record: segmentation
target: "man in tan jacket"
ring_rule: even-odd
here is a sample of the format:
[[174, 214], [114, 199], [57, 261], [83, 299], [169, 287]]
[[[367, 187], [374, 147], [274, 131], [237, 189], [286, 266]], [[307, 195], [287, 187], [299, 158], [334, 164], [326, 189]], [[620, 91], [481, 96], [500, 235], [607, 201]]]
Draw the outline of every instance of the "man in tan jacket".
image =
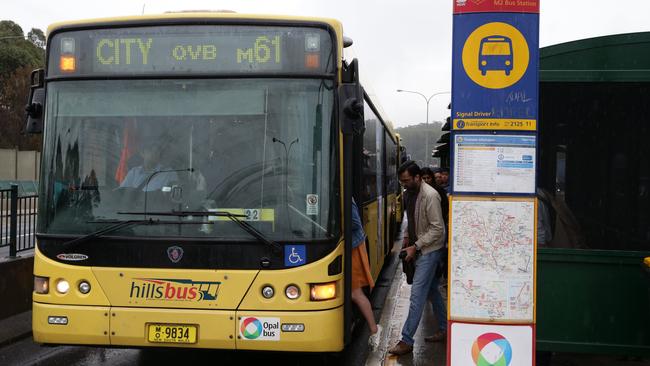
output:
[[445, 340], [447, 327], [446, 308], [438, 289], [438, 283], [434, 279], [436, 269], [440, 262], [444, 250], [445, 236], [445, 229], [441, 206], [441, 197], [429, 184], [422, 184], [420, 168], [414, 161], [407, 161], [398, 168], [399, 179], [406, 192], [405, 205], [409, 232], [405, 234], [403, 249], [406, 253], [406, 261], [415, 261], [415, 271], [411, 290], [409, 312], [401, 333], [402, 338], [389, 352], [396, 355], [402, 355], [412, 352], [414, 341], [413, 337], [416, 332], [425, 304], [430, 300], [439, 324], [439, 331], [432, 337], [428, 337], [433, 341]]

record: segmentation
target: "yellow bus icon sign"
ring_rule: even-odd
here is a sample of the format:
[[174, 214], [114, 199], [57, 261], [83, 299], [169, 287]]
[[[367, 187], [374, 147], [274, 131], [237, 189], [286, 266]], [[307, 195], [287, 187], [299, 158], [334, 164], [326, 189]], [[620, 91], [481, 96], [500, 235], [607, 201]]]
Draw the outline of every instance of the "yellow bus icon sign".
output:
[[500, 89], [508, 87], [520, 80], [527, 70], [529, 62], [529, 50], [525, 37], [516, 28], [509, 24], [501, 22], [492, 22], [480, 26], [471, 33], [465, 42], [462, 52], [462, 61], [465, 72], [472, 81], [481, 86], [491, 89]]
[[512, 43], [510, 38], [499, 36], [490, 36], [482, 39], [479, 50], [479, 69], [484, 77], [488, 71], [494, 71], [503, 70], [505, 75], [509, 75], [513, 67]]

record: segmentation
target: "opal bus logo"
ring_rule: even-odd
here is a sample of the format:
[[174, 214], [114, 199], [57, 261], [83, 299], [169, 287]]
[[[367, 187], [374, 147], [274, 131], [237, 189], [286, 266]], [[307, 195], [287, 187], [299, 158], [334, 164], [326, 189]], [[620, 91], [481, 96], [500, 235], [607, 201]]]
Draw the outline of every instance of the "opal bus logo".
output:
[[240, 330], [243, 336], [247, 339], [256, 339], [262, 335], [262, 324], [257, 318], [251, 317], [243, 320], [240, 327]]
[[240, 336], [248, 340], [255, 340], [280, 341], [280, 318], [268, 318], [246, 317], [242, 317], [240, 320]]
[[472, 346], [472, 358], [476, 366], [509, 366], [512, 358], [512, 349], [510, 344], [506, 338], [497, 333], [486, 333], [479, 336], [474, 342]]
[[216, 301], [218, 294], [221, 282], [215, 281], [195, 281], [188, 279], [171, 279], [149, 278], [134, 278], [132, 281], [129, 297], [133, 299], [170, 301]]

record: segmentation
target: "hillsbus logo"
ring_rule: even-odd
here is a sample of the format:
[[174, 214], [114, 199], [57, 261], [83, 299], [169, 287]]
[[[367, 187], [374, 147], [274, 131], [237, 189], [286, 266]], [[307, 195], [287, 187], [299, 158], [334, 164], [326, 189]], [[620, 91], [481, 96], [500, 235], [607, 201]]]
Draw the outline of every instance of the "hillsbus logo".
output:
[[216, 301], [221, 282], [205, 281], [195, 281], [188, 279], [171, 279], [149, 278], [133, 278], [129, 297], [133, 299], [155, 300], [168, 301]]

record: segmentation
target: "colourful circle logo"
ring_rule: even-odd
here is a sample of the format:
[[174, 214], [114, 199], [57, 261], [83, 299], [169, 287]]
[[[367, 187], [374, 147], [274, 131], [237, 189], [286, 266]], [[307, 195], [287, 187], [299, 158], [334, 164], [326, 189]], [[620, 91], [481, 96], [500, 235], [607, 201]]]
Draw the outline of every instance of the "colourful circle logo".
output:
[[474, 342], [472, 346], [472, 358], [476, 366], [509, 366], [512, 358], [512, 349], [510, 344], [502, 335], [495, 333], [486, 333], [479, 336]]
[[492, 22], [480, 26], [471, 33], [465, 42], [462, 53], [462, 61], [464, 69], [469, 78], [477, 84], [490, 89], [501, 89], [511, 86], [521, 79], [527, 70], [530, 56], [527, 42], [522, 33], [516, 28], [509, 24], [501, 22]]
[[244, 319], [241, 324], [240, 329], [241, 334], [247, 339], [256, 339], [261, 335], [262, 331], [262, 326], [261, 322], [257, 319], [253, 317], [249, 317]]

